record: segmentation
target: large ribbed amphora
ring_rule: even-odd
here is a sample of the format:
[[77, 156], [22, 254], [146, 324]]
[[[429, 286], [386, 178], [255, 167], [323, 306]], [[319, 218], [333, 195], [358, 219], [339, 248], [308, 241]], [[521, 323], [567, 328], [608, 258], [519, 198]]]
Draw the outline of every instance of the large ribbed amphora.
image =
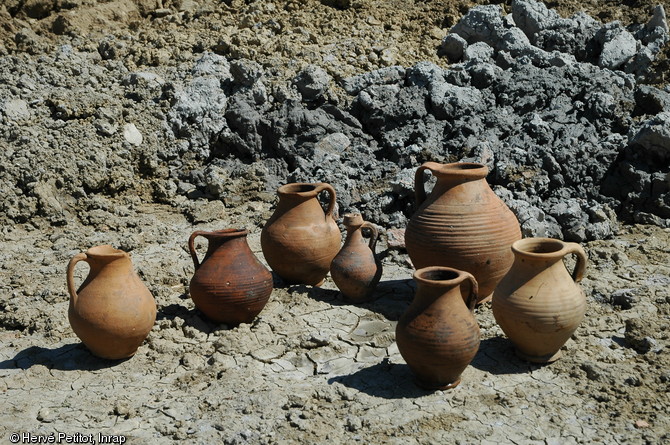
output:
[[[504, 203], [491, 189], [485, 179], [489, 169], [481, 163], [457, 163], [441, 164], [433, 162], [427, 162], [417, 169], [415, 176], [415, 191], [418, 208], [408, 224], [405, 235], [406, 249], [416, 269], [432, 266], [444, 266], [466, 271], [473, 274], [479, 284], [479, 303], [489, 300], [493, 290], [512, 265], [514, 257], [510, 248], [513, 243], [521, 238], [520, 226], [515, 216]], [[431, 192], [427, 195], [424, 186], [424, 173], [428, 169], [438, 180]]]
[[[279, 199], [277, 207], [261, 232], [261, 246], [265, 259], [274, 272], [287, 282], [293, 284], [299, 283], [318, 286], [323, 282], [330, 269], [331, 262], [340, 249], [341, 235], [334, 217], [336, 202], [336, 193], [333, 187], [326, 183], [292, 183], [279, 187], [277, 192]], [[329, 194], [329, 205], [324, 213], [317, 196], [324, 191]]]

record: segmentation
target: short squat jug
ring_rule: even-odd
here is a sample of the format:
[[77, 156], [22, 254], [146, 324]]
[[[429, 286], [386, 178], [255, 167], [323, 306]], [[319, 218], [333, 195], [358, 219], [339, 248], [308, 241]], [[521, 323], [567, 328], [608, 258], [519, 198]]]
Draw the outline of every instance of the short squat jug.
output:
[[[299, 283], [318, 286], [324, 281], [333, 259], [339, 250], [341, 241], [340, 231], [335, 220], [336, 194], [334, 188], [326, 183], [294, 183], [281, 186], [278, 190], [279, 202], [273, 214], [261, 232], [261, 245], [264, 256], [271, 269], [285, 281], [291, 284]], [[325, 214], [317, 198], [320, 193], [326, 191], [329, 195], [329, 203]]]
[[[108, 245], [103, 245], [90, 248], [86, 252], [75, 255], [69, 263], [67, 269], [67, 285], [70, 296], [68, 317], [74, 332], [94, 355], [108, 359], [123, 359], [133, 356], [148, 335], [154, 324], [157, 310], [154, 298], [135, 272], [128, 254]], [[77, 291], [74, 281], [75, 264], [84, 260], [91, 267], [88, 275]]]
[[[479, 285], [479, 303], [488, 300], [496, 286], [512, 265], [513, 256], [509, 248], [513, 242], [521, 238], [520, 226], [515, 216], [504, 203], [491, 189], [486, 181], [488, 169], [485, 165], [476, 163], [460, 163], [440, 164], [433, 162], [427, 162], [417, 169], [415, 177], [415, 191], [418, 208], [409, 222], [405, 234], [406, 249], [416, 269], [431, 266], [445, 266], [469, 272], [475, 277]], [[427, 197], [424, 187], [424, 173], [428, 169], [437, 179], [435, 186]]]
[[[190, 283], [189, 292], [196, 307], [208, 318], [216, 322], [234, 325], [241, 323], [250, 323], [262, 310], [268, 301], [273, 288], [273, 281], [271, 273], [256, 257], [250, 249], [247, 242], [247, 230], [226, 229], [211, 232], [201, 231], [194, 231], [189, 239], [189, 248], [194, 264], [195, 272]], [[200, 263], [195, 247], [195, 240], [199, 235], [208, 240], [208, 247], [204, 259]]]
[[[344, 244], [332, 262], [330, 272], [333, 280], [346, 299], [353, 303], [362, 303], [370, 299], [382, 275], [382, 264], [374, 252], [379, 235], [377, 228], [372, 224], [364, 220], [360, 214], [344, 214], [343, 221], [347, 231], [347, 235]], [[362, 229], [369, 229], [371, 234], [368, 243], [363, 236]]]
[[[578, 284], [585, 272], [587, 261], [586, 253], [579, 244], [547, 238], [527, 238], [514, 243], [512, 248], [515, 258], [513, 265], [496, 289], [493, 296], [492, 308], [496, 321], [515, 346], [517, 355], [530, 362], [545, 363], [554, 361], [560, 357], [562, 347], [575, 331], [583, 319], [586, 309], [586, 301], [584, 293]], [[576, 255], [576, 264], [573, 272], [569, 273], [562, 259], [570, 254]]]
[[399, 320], [396, 329], [396, 340], [399, 351], [415, 376], [417, 385], [429, 390], [453, 388], [459, 384], [461, 374], [475, 357], [480, 345], [480, 330], [473, 313], [478, 293], [477, 282], [470, 273], [446, 267], [434, 266], [417, 270], [414, 275], [417, 288], [415, 298]]

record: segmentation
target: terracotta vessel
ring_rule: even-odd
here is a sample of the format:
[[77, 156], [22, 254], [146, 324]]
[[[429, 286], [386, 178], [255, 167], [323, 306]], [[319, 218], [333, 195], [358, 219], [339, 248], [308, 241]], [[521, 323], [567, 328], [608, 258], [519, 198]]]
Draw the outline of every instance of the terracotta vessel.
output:
[[[157, 310], [154, 298], [135, 272], [128, 254], [108, 245], [104, 245], [91, 248], [74, 256], [67, 266], [67, 284], [70, 297], [68, 316], [72, 329], [93, 354], [99, 357], [109, 359], [121, 359], [133, 356], [154, 325]], [[90, 268], [89, 274], [77, 291], [74, 282], [74, 269], [76, 264], [81, 261], [87, 262]]]
[[[478, 294], [478, 284], [470, 273], [446, 267], [434, 266], [417, 270], [414, 275], [417, 286], [416, 294], [410, 306], [399, 320], [396, 329], [396, 340], [399, 351], [414, 374], [418, 385], [427, 389], [449, 389], [459, 385], [461, 374], [474, 358], [478, 350], [480, 342], [480, 331], [473, 314]], [[462, 290], [463, 282], [468, 282], [465, 295]]]
[[[547, 238], [529, 238], [515, 242], [512, 247], [515, 257], [513, 266], [497, 287], [493, 296], [493, 312], [497, 322], [516, 347], [517, 355], [526, 360], [538, 363], [552, 362], [560, 357], [560, 349], [575, 331], [582, 320], [586, 310], [586, 298], [578, 283], [584, 275], [588, 257], [578, 244]], [[575, 254], [577, 262], [571, 275], [562, 261], [567, 254]]]
[[[216, 322], [229, 324], [250, 323], [264, 308], [273, 289], [273, 281], [272, 274], [256, 257], [247, 244], [247, 230], [227, 229], [210, 232], [194, 231], [189, 238], [189, 248], [195, 268], [195, 272], [190, 284], [189, 290], [196, 307], [208, 318]], [[195, 248], [195, 238], [201, 236], [208, 240], [208, 248], [202, 263], [199, 260]]]
[[[356, 303], [364, 302], [370, 299], [382, 275], [382, 268], [381, 261], [375, 256], [375, 249], [379, 234], [375, 226], [364, 220], [360, 214], [345, 214], [343, 220], [347, 231], [347, 235], [343, 246], [331, 263], [330, 272], [333, 280], [347, 300]], [[369, 229], [371, 233], [369, 243], [364, 239], [362, 229]]]
[[[417, 169], [415, 176], [415, 191], [418, 208], [408, 224], [405, 235], [406, 249], [416, 269], [436, 265], [451, 267], [469, 272], [474, 275], [479, 285], [481, 302], [487, 301], [498, 283], [509, 269], [513, 261], [513, 255], [510, 248], [513, 242], [522, 238], [518, 220], [501, 199], [497, 197], [486, 182], [487, 166], [475, 163], [460, 163], [442, 164], [427, 162]], [[427, 197], [423, 184], [423, 177], [426, 169], [436, 176], [437, 182]]]
[[[326, 183], [291, 183], [278, 188], [279, 202], [273, 214], [261, 232], [261, 246], [266, 260], [274, 272], [287, 282], [292, 284], [299, 283], [318, 286], [322, 283], [329, 270], [332, 260], [339, 251], [341, 240], [340, 232], [334, 218], [334, 213], [336, 202], [336, 193], [332, 186]], [[317, 198], [318, 194], [324, 191], [328, 192], [330, 200], [325, 214]]]

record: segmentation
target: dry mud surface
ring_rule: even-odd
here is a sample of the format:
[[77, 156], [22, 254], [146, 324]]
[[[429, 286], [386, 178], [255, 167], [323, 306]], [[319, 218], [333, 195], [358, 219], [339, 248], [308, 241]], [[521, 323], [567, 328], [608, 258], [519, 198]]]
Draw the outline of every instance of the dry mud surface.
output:
[[[361, 305], [346, 304], [330, 279], [321, 287], [277, 285], [266, 308], [253, 323], [232, 327], [210, 323], [195, 309], [187, 293], [193, 267], [185, 242], [192, 231], [242, 226], [250, 230], [249, 243], [260, 259], [259, 232], [276, 202], [259, 175], [230, 174], [225, 200], [205, 199], [180, 181], [172, 192], [156, 185], [166, 165], [128, 159], [168, 149], [146, 127], [159, 122], [136, 100], [104, 92], [104, 85], [97, 85], [104, 94], [78, 97], [76, 102], [51, 98], [52, 115], [13, 108], [15, 114], [31, 114], [29, 122], [1, 135], [13, 151], [49, 140], [86, 141], [85, 120], [100, 133], [126, 137], [104, 175], [87, 163], [100, 154], [74, 145], [67, 161], [50, 158], [49, 144], [43, 145], [43, 165], [16, 170], [16, 165], [3, 164], [0, 173], [21, 171], [16, 183], [32, 184], [30, 177], [55, 164], [64, 175], [81, 169], [91, 182], [67, 198], [57, 182], [14, 192], [15, 200], [5, 204], [0, 240], [0, 443], [10, 443], [15, 432], [22, 444], [32, 437], [66, 434], [75, 442], [100, 441], [99, 434], [123, 436], [127, 443], [165, 443], [180, 440], [197, 443], [505, 443], [528, 444], [611, 443], [667, 443], [670, 439], [670, 361], [668, 354], [670, 327], [670, 229], [652, 225], [615, 224], [609, 238], [583, 243], [591, 261], [582, 284], [589, 304], [585, 320], [564, 348], [561, 360], [542, 367], [519, 360], [493, 318], [490, 303], [475, 311], [483, 335], [480, 351], [455, 390], [427, 392], [416, 387], [395, 345], [395, 324], [412, 299], [415, 288], [405, 252], [380, 241], [385, 271], [373, 302]], [[391, 65], [411, 66], [422, 60], [448, 66], [436, 50], [445, 34], [475, 2], [290, 1], [256, 2], [194, 0], [44, 1], [6, 0], [0, 8], [0, 56], [35, 64], [47, 74], [49, 66], [39, 65], [66, 56], [68, 51], [102, 53], [129, 72], [154, 70], [175, 76], [206, 51], [263, 65], [269, 84], [293, 78], [306, 64], [320, 64], [336, 82], [349, 76]], [[73, 255], [98, 244], [110, 244], [130, 252], [135, 267], [157, 300], [158, 316], [152, 332], [133, 358], [119, 362], [94, 358], [73, 333], [67, 321], [66, 264]], [[620, 20], [625, 24], [646, 23], [655, 2], [557, 2], [547, 4], [566, 17], [581, 9], [602, 21]], [[114, 128], [119, 119], [106, 119], [121, 103], [125, 122], [142, 122], [144, 140], [130, 127]], [[667, 71], [667, 48], [654, 66], [649, 82], [663, 82]], [[75, 64], [67, 75], [60, 64], [57, 71], [73, 89], [86, 74]], [[18, 94], [30, 81], [18, 74], [15, 88]], [[74, 124], [54, 128], [55, 115]], [[78, 283], [88, 273], [84, 265], [77, 267]], [[329, 101], [346, 101], [335, 88]]]

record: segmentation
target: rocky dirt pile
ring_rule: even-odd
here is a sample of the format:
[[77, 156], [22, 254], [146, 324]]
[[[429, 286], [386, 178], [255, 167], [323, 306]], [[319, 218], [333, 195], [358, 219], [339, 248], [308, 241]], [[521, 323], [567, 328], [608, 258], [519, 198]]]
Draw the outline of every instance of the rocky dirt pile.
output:
[[336, 185], [342, 210], [361, 210], [365, 217], [385, 227], [403, 227], [412, 211], [413, 170], [423, 161], [475, 160], [491, 166], [490, 181], [519, 217], [526, 235], [548, 235], [578, 241], [610, 237], [617, 213], [624, 218], [666, 226], [670, 217], [667, 146], [670, 136], [670, 91], [643, 84], [652, 62], [669, 38], [663, 7], [655, 8], [647, 24], [628, 28], [615, 21], [604, 25], [582, 12], [565, 19], [538, 2], [513, 1], [508, 15], [497, 5], [475, 7], [454, 26], [437, 51], [454, 63], [446, 68], [424, 61], [407, 68], [395, 65], [338, 81], [321, 66], [310, 63], [289, 79], [252, 60], [207, 52], [176, 65], [129, 69], [124, 58], [127, 44], [115, 37], [105, 37], [84, 49], [65, 44], [36, 59], [22, 53], [0, 59], [0, 128], [10, 146], [2, 155], [0, 182], [5, 199], [1, 206], [7, 221], [24, 222], [39, 214], [56, 225], [93, 208], [96, 197], [131, 193], [184, 208], [238, 204], [239, 199], [268, 201], [279, 184], [291, 181], [326, 181]]

